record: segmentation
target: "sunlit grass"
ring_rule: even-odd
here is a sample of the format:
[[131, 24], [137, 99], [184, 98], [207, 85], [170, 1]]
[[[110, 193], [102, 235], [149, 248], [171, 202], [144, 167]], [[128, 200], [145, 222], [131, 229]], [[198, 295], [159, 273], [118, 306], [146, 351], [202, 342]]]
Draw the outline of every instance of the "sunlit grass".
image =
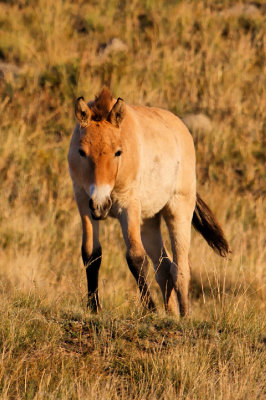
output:
[[[141, 1], [121, 2], [114, 0], [96, 2], [70, 1], [19, 0], [0, 2], [0, 72], [0, 124], [1, 134], [0, 157], [0, 343], [0, 397], [4, 399], [190, 399], [260, 399], [264, 394], [265, 336], [265, 204], [265, 77], [264, 44], [265, 6], [261, 0], [251, 7], [247, 1], [238, 3], [250, 11], [231, 11], [236, 2], [204, 1]], [[118, 223], [110, 219], [101, 225], [100, 233], [103, 252], [99, 289], [103, 312], [95, 317], [86, 309], [86, 282], [80, 254], [81, 226], [73, 195], [66, 158], [70, 138], [74, 125], [73, 105], [75, 97], [82, 95], [89, 101], [104, 84], [109, 85], [115, 96], [120, 96], [129, 103], [154, 105], [169, 109], [181, 117], [189, 113], [203, 113], [212, 121], [210, 130], [195, 129], [192, 133], [196, 143], [198, 190], [214, 212], [224, 229], [232, 250], [230, 260], [223, 260], [214, 254], [199, 235], [193, 231], [191, 249], [191, 317], [185, 321], [164, 314], [162, 300], [150, 266], [149, 283], [158, 309], [157, 313], [149, 314], [141, 307], [138, 292], [125, 260], [125, 249]], [[119, 38], [126, 46], [126, 50], [102, 56], [101, 49], [114, 38]], [[163, 224], [165, 243], [170, 247], [166, 230]]]

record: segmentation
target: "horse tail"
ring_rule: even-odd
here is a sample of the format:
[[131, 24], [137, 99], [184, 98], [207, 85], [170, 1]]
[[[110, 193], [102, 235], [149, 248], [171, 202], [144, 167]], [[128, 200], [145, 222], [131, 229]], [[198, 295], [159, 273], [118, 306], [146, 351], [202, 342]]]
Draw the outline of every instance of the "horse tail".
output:
[[211, 210], [201, 198], [197, 192], [196, 205], [192, 219], [192, 223], [194, 227], [204, 238], [212, 249], [222, 257], [226, 257], [230, 251], [228, 243], [225, 237], [222, 229], [219, 224], [216, 220]]

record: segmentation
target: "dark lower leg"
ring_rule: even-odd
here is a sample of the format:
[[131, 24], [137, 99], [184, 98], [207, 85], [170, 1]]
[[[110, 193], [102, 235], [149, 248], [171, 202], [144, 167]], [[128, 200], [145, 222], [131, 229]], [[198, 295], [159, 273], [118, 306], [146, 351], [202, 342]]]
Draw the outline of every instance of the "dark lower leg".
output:
[[94, 312], [100, 311], [101, 309], [98, 296], [98, 277], [102, 254], [101, 248], [96, 250], [89, 256], [82, 246], [82, 256], [84, 265], [86, 268], [87, 281], [88, 289], [88, 307]]
[[148, 262], [147, 257], [146, 255], [142, 256], [131, 256], [128, 252], [126, 256], [128, 264], [130, 270], [137, 282], [140, 291], [141, 297], [142, 302], [144, 306], [151, 310], [155, 310], [155, 305], [152, 299], [149, 291], [146, 277], [147, 277]]

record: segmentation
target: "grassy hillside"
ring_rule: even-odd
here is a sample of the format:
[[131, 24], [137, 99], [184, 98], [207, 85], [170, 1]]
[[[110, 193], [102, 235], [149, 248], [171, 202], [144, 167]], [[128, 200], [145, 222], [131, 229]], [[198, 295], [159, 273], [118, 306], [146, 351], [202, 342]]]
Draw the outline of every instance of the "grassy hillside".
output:
[[[265, 296], [265, 138], [266, 124], [265, 103], [265, 5], [263, 0], [254, 2], [214, 1], [134, 0], [130, 1], [2, 0], [0, 4], [0, 271], [0, 398], [5, 399], [235, 399], [260, 399], [265, 393]], [[80, 254], [81, 226], [73, 196], [66, 158], [70, 138], [74, 124], [73, 102], [81, 94], [89, 101], [105, 83], [110, 86], [114, 95], [122, 97], [128, 103], [155, 105], [168, 109], [185, 119], [189, 117], [197, 153], [198, 190], [219, 219], [232, 248], [231, 261], [222, 260], [211, 251], [198, 234], [193, 233], [191, 249], [192, 280], [191, 289], [191, 319], [179, 321], [164, 314], [161, 299], [150, 267], [150, 285], [159, 309], [158, 314], [146, 314], [141, 308], [135, 283], [126, 265], [121, 234], [117, 223], [111, 220], [101, 224], [103, 259], [100, 275], [100, 294], [104, 309], [101, 315], [93, 316], [86, 310], [86, 282]], [[195, 116], [203, 114], [205, 123], [200, 125]]]

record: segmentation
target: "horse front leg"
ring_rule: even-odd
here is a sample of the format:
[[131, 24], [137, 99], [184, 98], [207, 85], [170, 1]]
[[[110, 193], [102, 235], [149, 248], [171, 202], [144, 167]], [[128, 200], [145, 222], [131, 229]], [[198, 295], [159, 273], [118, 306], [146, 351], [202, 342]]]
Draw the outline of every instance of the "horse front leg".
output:
[[74, 186], [75, 197], [81, 217], [83, 234], [82, 237], [82, 242], [81, 253], [86, 272], [88, 292], [88, 306], [92, 312], [97, 312], [101, 310], [98, 294], [98, 279], [102, 256], [102, 251], [99, 239], [99, 222], [92, 219], [89, 207], [89, 198], [85, 191], [81, 188]]
[[102, 255], [102, 251], [100, 247], [91, 252], [87, 251], [85, 246], [83, 244], [81, 250], [83, 262], [86, 269], [87, 282], [88, 292], [88, 306], [91, 310], [91, 311], [96, 313], [101, 310], [98, 293], [98, 278]]
[[134, 205], [123, 212], [121, 216], [120, 221], [124, 238], [127, 248], [126, 258], [129, 268], [135, 279], [138, 285], [143, 305], [150, 310], [155, 310], [156, 308], [154, 303], [151, 297], [148, 287], [147, 277], [148, 267], [148, 259], [141, 240], [140, 225], [140, 208]]

